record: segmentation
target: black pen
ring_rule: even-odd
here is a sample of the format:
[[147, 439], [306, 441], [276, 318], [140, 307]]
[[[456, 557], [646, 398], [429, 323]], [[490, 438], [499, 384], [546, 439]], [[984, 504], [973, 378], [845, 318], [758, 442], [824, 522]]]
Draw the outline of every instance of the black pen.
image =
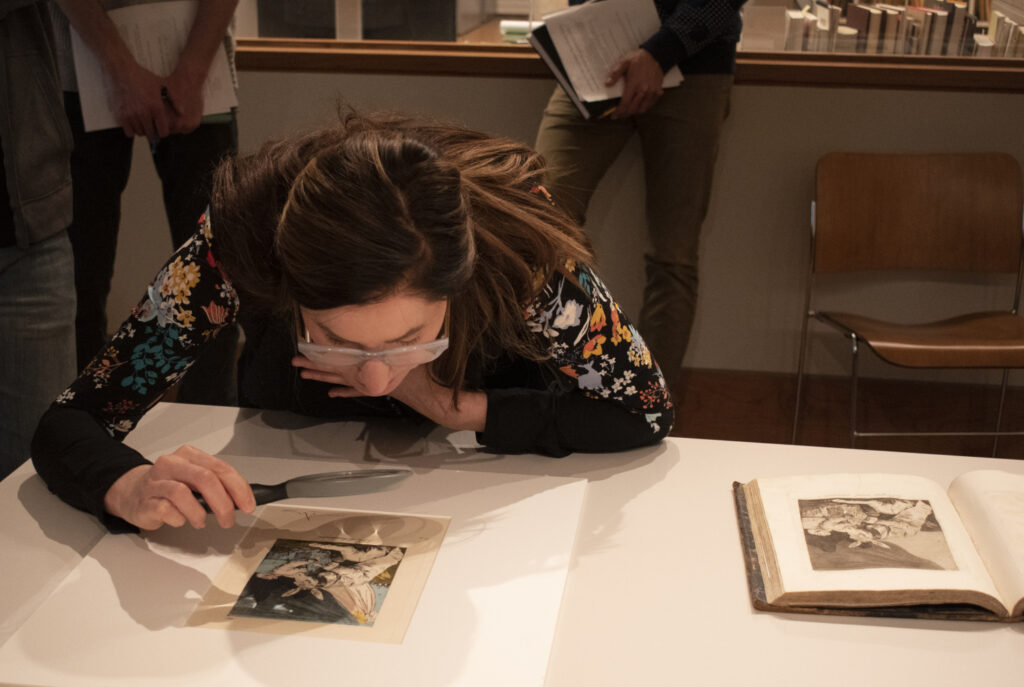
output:
[[[174, 105], [166, 85], [161, 85], [160, 94], [161, 99], [165, 106], [174, 109]], [[150, 149], [152, 154], [155, 154], [157, 145], [161, 139], [157, 138], [150, 141]]]

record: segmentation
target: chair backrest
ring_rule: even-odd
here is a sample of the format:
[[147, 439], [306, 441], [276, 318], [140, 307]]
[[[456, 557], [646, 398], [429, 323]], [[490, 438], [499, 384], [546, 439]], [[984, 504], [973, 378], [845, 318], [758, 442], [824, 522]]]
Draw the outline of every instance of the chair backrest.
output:
[[824, 155], [818, 162], [816, 173], [813, 272], [843, 272], [867, 270], [908, 269], [1015, 273], [1020, 267], [1024, 202], [1020, 165], [1011, 155], [1000, 153], [928, 154], [859, 153], [839, 152]]

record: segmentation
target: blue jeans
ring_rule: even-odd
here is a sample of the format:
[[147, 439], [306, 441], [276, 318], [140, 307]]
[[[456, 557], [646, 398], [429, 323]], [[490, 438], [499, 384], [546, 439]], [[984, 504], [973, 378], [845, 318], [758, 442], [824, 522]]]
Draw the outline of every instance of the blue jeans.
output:
[[0, 404], [0, 479], [9, 474], [28, 458], [30, 441], [38, 421], [47, 408], [76, 376], [74, 331], [75, 301], [72, 248], [64, 231], [32, 245], [26, 251], [14, 246], [0, 247]]
[[[71, 163], [74, 192], [74, 219], [68, 230], [73, 247], [75, 264], [75, 287], [78, 300], [76, 326], [78, 368], [83, 369], [106, 344], [108, 336], [106, 305], [113, 275], [121, 214], [121, 195], [127, 184], [132, 163], [133, 139], [125, 136], [120, 128], [85, 132], [78, 93], [65, 92], [65, 108], [75, 140]], [[162, 184], [164, 206], [175, 250], [198, 229], [198, 220], [208, 205], [213, 171], [222, 158], [237, 152], [237, 126], [233, 115], [230, 122], [205, 123], [189, 134], [173, 135], [158, 141], [153, 147], [153, 160]], [[237, 399], [235, 364], [239, 335], [238, 326], [222, 329], [178, 385], [177, 401], [225, 405], [234, 405]], [[143, 295], [145, 284], [139, 284], [139, 298]], [[144, 226], [132, 230], [145, 231]]]

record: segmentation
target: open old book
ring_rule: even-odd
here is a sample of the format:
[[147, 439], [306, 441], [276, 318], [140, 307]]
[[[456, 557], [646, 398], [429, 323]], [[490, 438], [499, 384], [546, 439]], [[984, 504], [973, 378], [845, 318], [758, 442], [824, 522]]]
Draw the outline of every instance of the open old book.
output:
[[734, 493], [753, 606], [760, 610], [793, 612], [1004, 621], [1024, 621], [1024, 476], [993, 470], [978, 470], [961, 474], [946, 491], [936, 482], [917, 476], [890, 474], [838, 474], [757, 479], [745, 484], [734, 483]]

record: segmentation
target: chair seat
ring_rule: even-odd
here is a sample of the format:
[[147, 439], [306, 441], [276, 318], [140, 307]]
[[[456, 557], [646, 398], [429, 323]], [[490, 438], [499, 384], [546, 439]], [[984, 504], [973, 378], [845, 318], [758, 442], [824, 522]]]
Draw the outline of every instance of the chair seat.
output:
[[819, 320], [855, 334], [882, 358], [892, 364], [909, 367], [977, 368], [1024, 368], [1024, 318], [1006, 311], [969, 314], [937, 322], [911, 325], [892, 323], [854, 314], [838, 312], [819, 312], [814, 314]]

